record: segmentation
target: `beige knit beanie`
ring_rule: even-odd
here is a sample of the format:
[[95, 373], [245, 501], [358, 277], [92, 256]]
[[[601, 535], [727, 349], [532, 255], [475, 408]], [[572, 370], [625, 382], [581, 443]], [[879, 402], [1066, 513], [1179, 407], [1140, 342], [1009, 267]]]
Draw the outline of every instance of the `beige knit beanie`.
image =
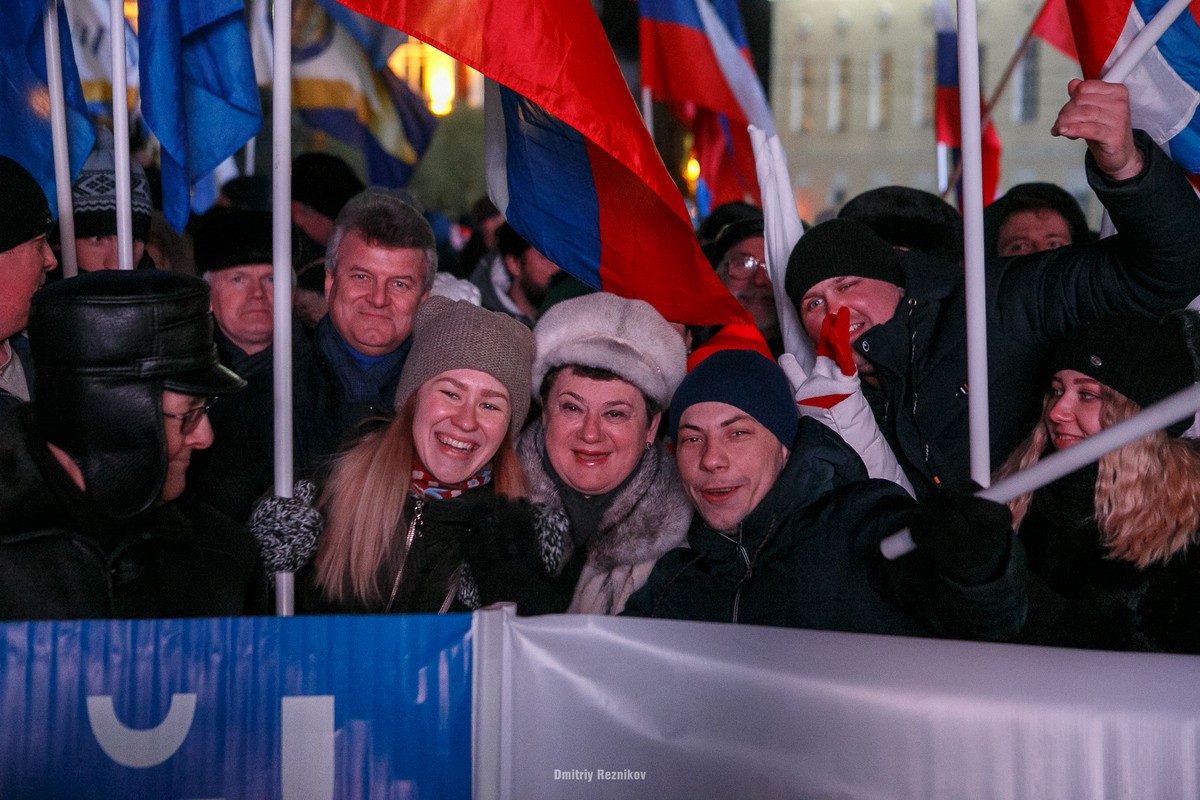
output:
[[395, 396], [395, 406], [398, 410], [421, 385], [440, 374], [453, 369], [474, 369], [492, 375], [508, 389], [511, 404], [510, 433], [515, 440], [528, 413], [531, 397], [531, 368], [534, 352], [534, 340], [531, 331], [521, 323], [506, 314], [486, 310], [467, 301], [455, 301], [434, 294], [419, 306], [414, 319], [413, 343], [402, 372]]

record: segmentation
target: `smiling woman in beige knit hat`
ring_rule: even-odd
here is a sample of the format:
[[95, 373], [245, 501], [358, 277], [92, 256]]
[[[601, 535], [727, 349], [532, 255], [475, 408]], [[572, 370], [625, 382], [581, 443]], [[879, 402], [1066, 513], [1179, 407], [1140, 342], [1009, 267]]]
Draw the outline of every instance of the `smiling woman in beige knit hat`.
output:
[[530, 372], [534, 341], [528, 329], [508, 316], [435, 296], [421, 304], [415, 317], [413, 345], [396, 393], [397, 415], [338, 458], [317, 504], [326, 520], [313, 563], [301, 571], [297, 608], [307, 612], [427, 613], [476, 607], [480, 601], [463, 565], [464, 549], [479, 550], [471, 540], [496, 537], [498, 527], [529, 527], [527, 506], [517, 501], [525, 495], [525, 478], [513, 446], [530, 404]]

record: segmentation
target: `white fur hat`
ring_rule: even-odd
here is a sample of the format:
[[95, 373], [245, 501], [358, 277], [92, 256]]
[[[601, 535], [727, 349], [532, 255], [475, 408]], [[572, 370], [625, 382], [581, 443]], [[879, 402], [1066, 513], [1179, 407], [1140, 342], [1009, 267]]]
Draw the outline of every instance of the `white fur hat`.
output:
[[681, 336], [648, 302], [622, 298], [612, 294], [599, 292], [563, 301], [552, 306], [541, 316], [534, 329], [537, 350], [533, 368], [533, 392], [538, 393], [547, 374], [557, 366], [576, 365], [608, 370], [635, 386], [650, 398], [665, 408], [686, 373], [686, 348]]

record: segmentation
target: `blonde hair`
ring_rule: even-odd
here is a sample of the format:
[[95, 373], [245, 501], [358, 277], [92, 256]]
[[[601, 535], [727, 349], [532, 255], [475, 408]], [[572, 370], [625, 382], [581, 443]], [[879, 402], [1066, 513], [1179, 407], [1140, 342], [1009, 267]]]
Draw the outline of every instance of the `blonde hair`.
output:
[[[1160, 429], [1099, 458], [1094, 495], [1095, 522], [1110, 557], [1133, 563], [1140, 569], [1166, 561], [1197, 541], [1200, 524], [1200, 444], [1194, 440], [1172, 437]], [[1055, 398], [1047, 393], [1040, 420], [1029, 437], [1018, 446], [995, 473], [997, 481], [1039, 462], [1050, 440], [1047, 419]], [[1141, 406], [1101, 383], [1101, 426], [1107, 428], [1140, 412]], [[1009, 502], [1014, 528], [1019, 528], [1031, 505], [1032, 494], [1025, 494]]]
[[[405, 511], [414, 460], [412, 428], [418, 398], [414, 393], [385, 427], [370, 433], [336, 458], [317, 505], [327, 520], [315, 555], [316, 583], [325, 597], [340, 603], [355, 601], [368, 606], [381, 604], [385, 598], [379, 576], [397, 574], [407, 556], [404, 529], [408, 522]], [[495, 493], [511, 498], [528, 497], [527, 478], [515, 451], [512, 433], [507, 432], [492, 460]]]

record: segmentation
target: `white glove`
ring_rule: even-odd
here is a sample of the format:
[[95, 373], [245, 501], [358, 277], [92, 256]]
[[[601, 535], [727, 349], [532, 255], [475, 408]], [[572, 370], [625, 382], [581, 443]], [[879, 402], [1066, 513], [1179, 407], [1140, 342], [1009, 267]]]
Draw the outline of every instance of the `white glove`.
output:
[[[915, 492], [879, 428], [868, 402], [862, 392], [857, 370], [848, 376], [834, 359], [824, 353], [836, 351], [828, 342], [818, 342], [816, 359], [811, 373], [806, 373], [791, 353], [783, 353], [778, 362], [785, 373], [793, 390], [799, 415], [815, 418], [834, 431], [860, 455], [870, 477], [893, 481], [915, 498]], [[848, 352], [848, 319], [840, 320], [840, 325], [834, 324], [831, 314], [822, 328], [822, 335], [826, 340], [840, 332], [845, 339], [840, 348], [844, 357]]]

